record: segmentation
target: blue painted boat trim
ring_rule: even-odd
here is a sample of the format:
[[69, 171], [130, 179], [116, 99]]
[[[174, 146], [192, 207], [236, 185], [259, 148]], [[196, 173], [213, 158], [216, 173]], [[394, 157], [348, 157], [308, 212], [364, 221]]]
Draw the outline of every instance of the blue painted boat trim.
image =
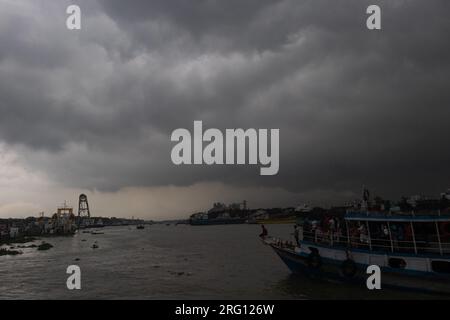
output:
[[[274, 250], [281, 259], [291, 271], [296, 272], [300, 272], [305, 273], [308, 275], [316, 276], [321, 275], [328, 279], [334, 279], [339, 281], [343, 281], [348, 283], [361, 284], [361, 281], [365, 283], [366, 279], [364, 277], [346, 278], [343, 277], [338, 274], [329, 272], [323, 271], [308, 270], [308, 268], [300, 263], [290, 259], [284, 257], [279, 254], [278, 250], [283, 251], [290, 254], [298, 255], [306, 259], [308, 255], [303, 253], [298, 253], [291, 251], [287, 251], [281, 248], [273, 247]], [[419, 287], [407, 287], [399, 285], [389, 284], [384, 284], [384, 287], [409, 291], [415, 292], [419, 292], [433, 294], [438, 294], [449, 295], [449, 293], [444, 291], [444, 292], [437, 290]], [[334, 259], [322, 258], [325, 262], [331, 260], [333, 264], [337, 264]], [[357, 264], [358, 268], [365, 265]], [[399, 271], [396, 268], [395, 271]], [[389, 270], [384, 269], [385, 271]]]
[[[380, 267], [382, 271], [386, 271], [386, 272], [402, 274], [414, 276], [424, 276], [430, 278], [434, 278], [438, 276], [440, 278], [444, 277], [450, 279], [450, 275], [445, 274], [441, 273], [422, 271], [413, 270], [396, 268], [389, 267], [383, 266], [385, 267]], [[332, 259], [332, 258], [321, 257], [323, 261], [331, 264], [338, 265], [342, 264], [341, 260]], [[358, 266], [357, 267], [362, 269], [365, 270], [369, 264], [354, 263]], [[299, 253], [293, 252], [293, 253], [303, 257], [306, 258], [308, 257], [308, 254], [304, 253]]]
[[412, 216], [390, 215], [384, 215], [370, 214], [360, 213], [347, 213], [344, 218], [349, 221], [380, 221], [403, 222], [441, 222], [450, 221], [450, 216], [440, 216], [420, 215]]
[[412, 253], [404, 253], [385, 251], [384, 252], [378, 251], [372, 251], [363, 249], [343, 247], [331, 246], [322, 244], [318, 244], [310, 241], [300, 240], [299, 243], [306, 245], [311, 245], [324, 248], [343, 251], [357, 252], [378, 255], [383, 255], [402, 257], [408, 257], [429, 258], [435, 260], [450, 260], [450, 255], [428, 254], [424, 254], [420, 253], [416, 254]]

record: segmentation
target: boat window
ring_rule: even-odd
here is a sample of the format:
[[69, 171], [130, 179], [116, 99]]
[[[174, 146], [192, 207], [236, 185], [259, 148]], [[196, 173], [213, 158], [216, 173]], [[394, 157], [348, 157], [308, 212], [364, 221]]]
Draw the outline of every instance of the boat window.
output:
[[434, 272], [443, 273], [450, 273], [450, 262], [446, 261], [432, 261], [432, 269]]
[[400, 258], [389, 258], [388, 263], [390, 267], [395, 268], [399, 268], [404, 269], [406, 266], [406, 261]]

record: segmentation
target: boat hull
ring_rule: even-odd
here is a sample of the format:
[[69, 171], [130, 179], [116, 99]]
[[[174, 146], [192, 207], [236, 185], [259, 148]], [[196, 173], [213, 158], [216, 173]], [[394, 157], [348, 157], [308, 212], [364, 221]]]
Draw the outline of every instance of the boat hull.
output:
[[[272, 244], [270, 245], [273, 249], [286, 265], [293, 273], [306, 275], [310, 277], [335, 280], [351, 283], [366, 288], [366, 283], [369, 276], [366, 271], [369, 264], [354, 263], [355, 269], [351, 276], [346, 273], [343, 266], [344, 260], [338, 260], [320, 257], [320, 263], [311, 263], [310, 255], [305, 253], [297, 252], [291, 248], [285, 248]], [[381, 288], [388, 288], [405, 289], [407, 290], [450, 295], [450, 279], [448, 275], [435, 274], [430, 272], [426, 273], [421, 273], [393, 271], [389, 268], [380, 267], [381, 271]]]

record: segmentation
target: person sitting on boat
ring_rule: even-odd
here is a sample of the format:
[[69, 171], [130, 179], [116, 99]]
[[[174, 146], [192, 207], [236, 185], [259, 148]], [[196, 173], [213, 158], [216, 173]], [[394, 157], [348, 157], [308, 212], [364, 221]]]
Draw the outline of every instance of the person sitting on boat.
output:
[[311, 234], [313, 239], [311, 239], [315, 242], [317, 242], [318, 232], [318, 222], [317, 220], [313, 220], [311, 223]]
[[341, 224], [339, 218], [335, 218], [335, 231], [334, 240], [339, 243], [341, 240], [342, 232], [341, 228]]
[[262, 231], [260, 235], [258, 236], [261, 237], [263, 239], [268, 236], [268, 232], [264, 225], [261, 225], [262, 229]]
[[391, 224], [391, 227], [390, 225], [392, 241], [395, 251], [399, 249], [398, 236], [398, 229], [396, 224]]
[[334, 237], [333, 239], [336, 229], [336, 225], [335, 221], [333, 217], [331, 217], [328, 221], [328, 227], [330, 239], [330, 244], [333, 245]]
[[369, 240], [367, 232], [365, 227], [364, 224], [361, 224], [358, 229], [358, 230], [360, 234], [360, 242], [364, 244], [368, 244], [369, 242]]
[[312, 231], [312, 226], [311, 221], [307, 218], [306, 218], [303, 225], [304, 239], [307, 241], [311, 241], [313, 240]]
[[404, 240], [404, 229], [402, 225], [398, 225], [397, 230], [396, 238], [398, 242], [398, 246], [401, 250], [402, 249], [406, 246], [406, 247], [409, 245], [405, 245]]
[[314, 230], [314, 242], [323, 242], [325, 238], [325, 234], [322, 228], [319, 227]]
[[382, 228], [382, 232], [385, 239], [388, 239], [389, 237], [389, 230], [387, 226], [388, 225], [383, 225]]
[[413, 231], [410, 225], [409, 224], [405, 226], [404, 231], [404, 235], [403, 233], [405, 243], [409, 244], [406, 246], [408, 250], [412, 251], [414, 250], [414, 246], [412, 244], [414, 240], [413, 239]]
[[317, 220], [313, 220], [311, 223], [311, 227], [314, 232], [316, 230], [318, 226], [318, 222]]
[[328, 221], [328, 223], [330, 231], [335, 231], [335, 227], [336, 223], [333, 217], [331, 217]]
[[342, 241], [343, 233], [340, 223], [339, 219], [336, 219], [336, 230], [334, 236], [334, 241], [337, 242], [338, 245], [342, 244], [341, 241]]
[[294, 225], [294, 236], [296, 245], [299, 245], [299, 229], [297, 225]]
[[359, 234], [358, 227], [354, 226], [350, 226], [348, 232], [349, 232], [350, 240], [350, 245], [356, 247], [358, 246], [359, 240]]

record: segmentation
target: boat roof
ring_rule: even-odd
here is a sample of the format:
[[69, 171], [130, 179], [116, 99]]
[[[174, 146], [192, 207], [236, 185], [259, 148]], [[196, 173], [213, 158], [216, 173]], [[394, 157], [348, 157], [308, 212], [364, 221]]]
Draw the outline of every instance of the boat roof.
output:
[[347, 212], [344, 218], [349, 221], [380, 221], [403, 222], [437, 222], [450, 221], [450, 215], [438, 215], [437, 213], [429, 214], [422, 214], [416, 215], [411, 213], [405, 214], [397, 213], [393, 214], [381, 212]]

